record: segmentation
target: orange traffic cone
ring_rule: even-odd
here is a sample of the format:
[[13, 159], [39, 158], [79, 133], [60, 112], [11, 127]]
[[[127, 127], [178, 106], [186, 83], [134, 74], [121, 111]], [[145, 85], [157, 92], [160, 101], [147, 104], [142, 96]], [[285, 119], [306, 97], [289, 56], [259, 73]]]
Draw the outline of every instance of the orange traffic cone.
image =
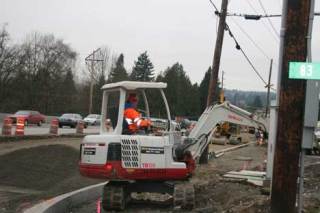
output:
[[51, 123], [49, 133], [54, 135], [58, 135], [59, 120], [56, 118], [55, 118], [51, 120]]
[[9, 136], [11, 136], [12, 132], [12, 120], [9, 118], [5, 118], [3, 124], [2, 131], [2, 135]]
[[23, 136], [24, 134], [24, 126], [25, 128], [24, 124], [25, 120], [23, 117], [18, 117], [17, 120], [16, 128], [15, 133], [15, 135], [19, 136]]
[[79, 121], [77, 124], [76, 129], [76, 133], [81, 134], [83, 134], [84, 124], [84, 122], [83, 121]]

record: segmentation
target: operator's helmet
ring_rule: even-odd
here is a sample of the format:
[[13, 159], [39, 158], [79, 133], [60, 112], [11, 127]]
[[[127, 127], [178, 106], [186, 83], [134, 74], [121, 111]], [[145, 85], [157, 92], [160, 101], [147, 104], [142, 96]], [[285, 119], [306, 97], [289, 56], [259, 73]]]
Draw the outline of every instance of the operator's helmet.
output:
[[135, 108], [137, 106], [138, 100], [137, 95], [134, 93], [130, 93], [127, 98], [125, 104], [125, 109], [131, 108]]
[[133, 103], [137, 103], [138, 101], [136, 93], [130, 93], [128, 97], [126, 102]]

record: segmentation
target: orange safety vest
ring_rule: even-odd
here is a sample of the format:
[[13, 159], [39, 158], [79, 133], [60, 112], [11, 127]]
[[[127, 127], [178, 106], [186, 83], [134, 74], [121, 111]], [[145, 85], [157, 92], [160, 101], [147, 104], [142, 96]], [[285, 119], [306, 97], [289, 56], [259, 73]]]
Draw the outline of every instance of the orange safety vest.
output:
[[151, 124], [149, 120], [144, 120], [141, 118], [141, 114], [138, 112], [133, 108], [127, 108], [126, 110], [125, 108], [124, 115], [125, 121], [127, 122], [129, 131], [133, 133], [134, 133], [141, 127], [147, 127]]

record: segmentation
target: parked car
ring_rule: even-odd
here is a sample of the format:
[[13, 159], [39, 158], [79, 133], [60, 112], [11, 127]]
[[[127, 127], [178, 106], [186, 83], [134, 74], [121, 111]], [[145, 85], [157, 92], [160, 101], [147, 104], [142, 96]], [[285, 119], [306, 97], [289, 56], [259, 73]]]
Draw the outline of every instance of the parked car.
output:
[[100, 125], [100, 123], [101, 115], [97, 114], [89, 114], [85, 119], [84, 117], [84, 122], [88, 125]]
[[[79, 121], [83, 121], [82, 116], [79, 114], [71, 113], [68, 113], [64, 114], [58, 118], [59, 122], [59, 127], [62, 128], [64, 126], [68, 126], [72, 128], [75, 128], [77, 124]], [[87, 126], [84, 122], [84, 128], [88, 127]]]
[[30, 124], [36, 124], [41, 127], [42, 123], [45, 123], [45, 116], [38, 112], [39, 111], [25, 110], [19, 110], [13, 115], [9, 116], [9, 118], [11, 118], [14, 124], [15, 122], [16, 124], [18, 116], [19, 117], [23, 117], [25, 119], [24, 121], [24, 125], [27, 126]]

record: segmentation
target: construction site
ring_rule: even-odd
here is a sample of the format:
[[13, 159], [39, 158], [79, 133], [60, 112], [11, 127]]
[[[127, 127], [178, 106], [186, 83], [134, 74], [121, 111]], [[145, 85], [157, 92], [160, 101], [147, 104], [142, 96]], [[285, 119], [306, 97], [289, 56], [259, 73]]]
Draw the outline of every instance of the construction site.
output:
[[[21, 212], [39, 203], [44, 202], [50, 205], [50, 200], [59, 195], [88, 186], [104, 182], [104, 180], [86, 178], [81, 176], [78, 171], [79, 148], [82, 138], [62, 138], [24, 140], [15, 142], [1, 142], [1, 158], [0, 162], [1, 172], [1, 207], [0, 212]], [[253, 142], [243, 147], [225, 152], [221, 151], [238, 145], [210, 145], [210, 149], [218, 153], [219, 157], [212, 155], [208, 164], [198, 166], [192, 179], [195, 186], [195, 204], [194, 209], [187, 212], [270, 212], [270, 188], [249, 182], [246, 177], [236, 179], [224, 177], [228, 172], [246, 170], [261, 172], [265, 171], [266, 166], [265, 162], [267, 150], [267, 145], [258, 146]], [[308, 156], [305, 161], [305, 175], [304, 212], [318, 212], [320, 204], [319, 195], [320, 182], [319, 177], [319, 158], [315, 156]], [[135, 194], [126, 209], [120, 212], [186, 212], [183, 210], [173, 210], [172, 201], [168, 195], [144, 193], [140, 195]], [[64, 212], [97, 212], [97, 203], [101, 201], [100, 196], [94, 196], [85, 202], [73, 206], [71, 202], [67, 204]], [[258, 179], [263, 180], [262, 176], [250, 179], [253, 180]]]
[[[5, 3], [6, 13], [0, 17], [13, 23], [12, 37], [17, 40], [27, 13], [22, 9], [37, 5], [38, 9], [30, 16], [38, 29], [64, 32], [60, 36], [69, 42], [49, 34], [33, 33], [20, 43], [12, 43], [7, 21], [3, 25], [0, 36], [0, 213], [102, 213], [106, 212], [141, 213], [157, 212], [230, 213], [320, 213], [320, 64], [316, 61], [319, 53], [313, 50], [320, 44], [313, 39], [320, 5], [313, 0], [291, 1], [285, 0], [280, 3], [256, 1], [243, 6], [229, 0], [207, 1], [207, 5], [188, 1], [180, 8], [182, 2], [147, 2], [129, 3], [125, 9], [122, 3], [108, 3], [97, 1], [95, 6], [79, 3], [73, 18], [66, 15], [70, 2], [56, 10], [57, 2], [35, 3], [28, 4], [15, 0], [15, 4]], [[108, 43], [116, 45], [122, 39], [121, 54], [116, 54], [97, 40], [103, 33], [87, 34], [88, 28], [74, 38], [69, 27], [74, 22], [74, 31], [82, 29], [77, 23], [100, 23], [103, 16], [112, 30], [103, 32], [110, 36]], [[213, 15], [216, 22], [213, 53], [198, 51], [209, 45], [201, 35], [209, 27], [198, 24], [212, 19]], [[39, 17], [49, 18], [54, 11], [66, 18], [66, 26], [54, 28], [57, 20], [47, 19], [44, 26]], [[124, 61], [124, 52], [131, 57], [135, 51], [141, 52], [130, 71]], [[233, 58], [228, 49], [230, 44], [234, 45], [244, 61]], [[212, 62], [200, 82], [198, 69], [208, 62]], [[256, 50], [247, 51], [245, 42], [238, 36], [240, 31]], [[199, 27], [197, 32], [191, 35], [193, 43], [188, 38], [188, 24]], [[194, 52], [181, 53], [187, 45], [194, 46], [194, 37], [198, 42]], [[172, 63], [173, 56], [187, 64], [187, 73], [180, 61], [166, 68], [164, 63]], [[132, 7], [141, 12], [126, 16], [115, 12], [120, 8], [130, 14]], [[267, 36], [256, 25], [248, 22], [263, 20]], [[16, 19], [6, 12], [15, 9], [23, 14]], [[78, 43], [82, 36], [93, 38], [85, 49], [83, 41]], [[156, 56], [156, 63], [152, 63], [147, 50], [141, 53], [142, 46]], [[166, 9], [168, 17], [158, 19], [161, 6]], [[209, 9], [207, 16], [198, 16], [204, 9]], [[81, 51], [86, 50], [86, 55], [70, 46], [72, 42]], [[87, 55], [89, 48], [101, 45]], [[195, 19], [189, 19], [190, 12], [195, 12]], [[237, 23], [236, 18], [244, 18], [245, 22]], [[201, 54], [207, 57], [204, 61], [199, 60]], [[266, 11], [274, 8], [275, 15]], [[102, 8], [110, 5], [107, 13]], [[144, 12], [151, 20], [145, 20]], [[257, 33], [254, 39], [249, 33]], [[118, 19], [118, 24], [109, 21]], [[252, 57], [258, 51], [260, 56]], [[14, 7], [20, 2], [22, 7]], [[259, 4], [260, 11], [254, 9]], [[238, 27], [239, 31], [234, 31], [234, 26]]]

